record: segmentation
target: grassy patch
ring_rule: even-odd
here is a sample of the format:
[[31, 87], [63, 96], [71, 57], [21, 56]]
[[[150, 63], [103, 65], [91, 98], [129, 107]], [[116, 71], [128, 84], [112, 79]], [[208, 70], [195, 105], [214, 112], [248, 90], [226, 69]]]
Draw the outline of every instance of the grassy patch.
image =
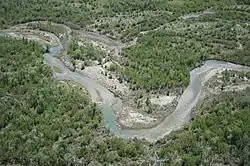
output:
[[63, 73], [63, 72], [59, 67], [55, 66], [53, 66], [54, 71], [57, 73]]

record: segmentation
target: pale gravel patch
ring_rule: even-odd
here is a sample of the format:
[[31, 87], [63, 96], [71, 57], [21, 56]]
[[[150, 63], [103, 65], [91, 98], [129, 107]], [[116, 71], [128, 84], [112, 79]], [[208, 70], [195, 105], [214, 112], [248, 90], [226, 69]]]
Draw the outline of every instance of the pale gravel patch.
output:
[[172, 103], [173, 101], [176, 97], [177, 96], [161, 96], [157, 97], [152, 97], [150, 100], [151, 103], [154, 104], [162, 106]]
[[[83, 70], [79, 70], [79, 72], [84, 74], [93, 79], [98, 81], [101, 84], [111, 90], [117, 92], [122, 95], [128, 95], [130, 92], [129, 87], [123, 83], [120, 83], [114, 75], [113, 74], [111, 79], [110, 80], [109, 76], [111, 73], [101, 66], [99, 65], [95, 65], [97, 66], [88, 66]], [[105, 71], [107, 74], [107, 76], [104, 75]], [[106, 64], [107, 66], [107, 63]]]
[[215, 68], [211, 69], [207, 72], [205, 77], [202, 79], [201, 80], [202, 85], [203, 85], [211, 78], [215, 75], [221, 76], [221, 73], [227, 69], [225, 68]]
[[[250, 88], [250, 85], [248, 84], [241, 84], [239, 85], [231, 85], [224, 87], [224, 90], [222, 90], [226, 92], [237, 91], [242, 91], [248, 88], [249, 86]], [[221, 89], [218, 87], [216, 87], [216, 90]]]
[[102, 65], [106, 68], [109, 69], [112, 64], [115, 64], [113, 62], [109, 61], [104, 64]]
[[143, 125], [151, 124], [153, 122], [157, 120], [157, 119], [147, 116], [137, 112], [133, 111], [132, 108], [128, 107], [125, 107], [124, 110], [125, 115], [122, 116], [119, 120], [119, 122], [123, 125], [127, 127], [132, 127], [136, 124]]

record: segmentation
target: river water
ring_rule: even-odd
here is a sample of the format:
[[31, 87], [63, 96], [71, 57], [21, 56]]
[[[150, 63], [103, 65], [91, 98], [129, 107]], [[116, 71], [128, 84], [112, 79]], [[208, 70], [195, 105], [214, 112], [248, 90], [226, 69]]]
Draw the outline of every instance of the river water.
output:
[[[139, 138], [143, 138], [149, 141], [156, 141], [161, 138], [168, 134], [172, 131], [180, 128], [184, 125], [189, 122], [192, 108], [194, 108], [198, 102], [201, 96], [202, 88], [204, 84], [212, 75], [209, 74], [210, 71], [214, 69], [229, 69], [241, 71], [250, 71], [250, 67], [243, 66], [223, 61], [211, 60], [205, 61], [203, 65], [195, 69], [190, 72], [190, 83], [181, 96], [177, 106], [173, 113], [168, 116], [158, 125], [152, 128], [146, 129], [135, 129], [133, 130], [129, 129], [121, 130], [118, 125], [115, 112], [119, 112], [123, 108], [121, 99], [118, 98], [106, 88], [94, 80], [84, 75], [72, 71], [67, 68], [63, 62], [58, 59], [63, 46], [55, 35], [51, 35], [57, 40], [58, 46], [52, 47], [49, 49], [49, 53], [44, 53], [44, 60], [47, 65], [51, 67], [55, 66], [61, 69], [63, 73], [57, 73], [53, 71], [53, 75], [54, 79], [59, 80], [70, 80], [78, 83], [85, 87], [88, 91], [90, 95], [93, 102], [100, 103], [102, 113], [103, 111], [105, 126], [115, 135], [127, 139], [133, 138], [135, 137]], [[102, 40], [102, 37], [101, 35], [96, 34], [94, 37]], [[117, 42], [114, 47], [121, 46]], [[112, 45], [113, 41], [111, 40], [108, 42]], [[6, 35], [3, 31], [0, 35]], [[105, 36], [103, 39], [104, 40], [107, 40]], [[87, 32], [86, 36], [90, 35]], [[92, 33], [90, 37], [93, 37]]]
[[211, 60], [205, 61], [201, 67], [195, 69], [190, 72], [190, 82], [188, 86], [185, 90], [181, 97], [175, 110], [167, 117], [159, 125], [152, 128], [146, 129], [137, 129], [133, 130], [129, 129], [122, 130], [119, 128], [114, 109], [118, 112], [122, 109], [122, 103], [121, 99], [115, 97], [110, 91], [100, 84], [94, 80], [84, 75], [74, 72], [70, 71], [60, 60], [56, 58], [59, 54], [62, 47], [58, 46], [49, 49], [50, 53], [45, 54], [44, 56], [46, 64], [50, 66], [56, 66], [63, 70], [63, 73], [53, 73], [54, 78], [58, 80], [70, 80], [81, 84], [87, 89], [91, 96], [92, 101], [99, 103], [101, 103], [101, 111], [103, 112], [105, 124], [108, 129], [115, 135], [123, 138], [128, 139], [136, 137], [139, 138], [143, 138], [149, 141], [155, 141], [161, 138], [172, 131], [180, 128], [187, 123], [190, 119], [191, 111], [196, 105], [199, 100], [202, 89], [203, 84], [209, 79], [207, 73], [213, 69], [222, 68], [243, 71], [241, 70], [250, 71], [250, 68], [223, 61]]

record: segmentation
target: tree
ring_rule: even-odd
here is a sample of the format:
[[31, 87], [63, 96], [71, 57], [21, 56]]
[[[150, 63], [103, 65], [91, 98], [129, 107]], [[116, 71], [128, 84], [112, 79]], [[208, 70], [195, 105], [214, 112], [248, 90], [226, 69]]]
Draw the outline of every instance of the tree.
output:
[[49, 47], [50, 46], [46, 45], [45, 53], [49, 53]]
[[91, 119], [93, 120], [96, 114], [97, 108], [97, 104], [95, 102], [92, 106], [92, 114]]
[[145, 102], [148, 107], [151, 105], [150, 99], [148, 95]]

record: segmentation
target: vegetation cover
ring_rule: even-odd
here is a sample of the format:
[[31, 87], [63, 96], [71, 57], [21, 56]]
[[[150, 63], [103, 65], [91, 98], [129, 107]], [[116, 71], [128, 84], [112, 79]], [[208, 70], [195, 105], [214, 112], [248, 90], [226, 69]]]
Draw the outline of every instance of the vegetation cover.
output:
[[168, 165], [172, 165], [177, 162], [186, 165], [217, 163], [236, 165], [240, 164], [245, 166], [249, 164], [249, 148], [250, 135], [249, 131], [250, 105], [250, 91], [249, 87], [246, 91], [235, 93], [226, 93], [203, 105], [198, 114], [190, 124], [186, 125], [182, 131], [177, 131], [154, 143], [150, 144], [146, 142], [137, 140], [127, 141], [111, 136], [104, 128], [102, 115], [95, 104], [91, 104], [86, 93], [79, 91], [79, 87], [73, 87], [66, 84], [54, 82], [51, 78], [51, 72], [43, 63], [43, 49], [35, 43], [26, 40], [20, 41], [13, 39], [1, 37], [0, 39], [1, 54], [0, 58], [1, 64], [1, 87], [0, 105], [1, 115], [1, 137], [0, 141], [2, 148], [0, 159], [1, 164], [23, 164], [64, 165], [69, 162], [73, 163], [96, 164], [126, 163], [129, 161], [136, 163], [152, 164], [158, 162], [162, 162]]
[[59, 83], [52, 80], [52, 74], [50, 69], [43, 63], [43, 48], [33, 42], [29, 42], [25, 39], [21, 41], [9, 38], [0, 37], [0, 46], [1, 50], [0, 59], [1, 64], [0, 81], [0, 108], [1, 114], [0, 125], [1, 129], [0, 138], [1, 149], [0, 164], [21, 164], [28, 165], [32, 164], [47, 165], [63, 165], [76, 159], [76, 162], [87, 164], [91, 162], [98, 161], [102, 163], [109, 163], [123, 161], [124, 163], [127, 159], [142, 156], [142, 152], [143, 146], [140, 146], [141, 143], [135, 143], [131, 141], [126, 142], [120, 139], [111, 137], [104, 128], [103, 117], [96, 104], [90, 103], [87, 93], [82, 90], [82, 87], [64, 83]]
[[74, 60], [79, 60], [84, 61], [84, 64], [82, 64], [82, 69], [86, 66], [88, 66], [90, 62], [88, 61], [90, 60], [95, 61], [102, 62], [102, 59], [105, 55], [105, 53], [99, 49], [98, 50], [94, 48], [94, 47], [91, 43], [87, 42], [83, 43], [82, 41], [81, 44], [83, 45], [79, 45], [76, 39], [74, 40], [72, 40], [69, 46], [69, 51], [67, 53], [71, 55], [71, 61], [75, 64]]
[[[183, 88], [186, 87], [189, 81], [189, 71], [194, 68], [200, 65], [203, 60], [208, 59], [215, 59], [230, 60], [234, 62], [245, 64], [249, 64], [249, 22], [250, 14], [248, 6], [249, 2], [244, 0], [206, 1], [197, 0], [183, 1], [149, 0], [143, 1], [123, 0], [125, 1], [115, 0], [100, 1], [92, 0], [85, 1], [79, 0], [65, 0], [61, 1], [57, 0], [28, 0], [22, 1], [10, 0], [0, 2], [2, 7], [0, 11], [1, 18], [0, 25], [2, 28], [21, 23], [37, 20], [47, 20], [66, 24], [75, 29], [83, 27], [87, 30], [95, 31], [113, 36], [123, 41], [130, 41], [137, 37], [139, 44], [126, 50], [124, 54], [126, 58], [120, 61], [126, 68], [119, 72], [120, 80], [124, 80], [130, 83], [131, 89], [135, 90], [139, 89], [143, 89], [149, 92], [157, 92], [176, 91], [181, 94]], [[208, 10], [214, 11], [214, 14], [208, 15], [204, 15], [184, 20], [181, 16], [193, 13], [202, 12]], [[50, 30], [56, 32], [55, 27], [51, 27]], [[78, 55], [74, 55], [77, 59], [82, 58]], [[41, 29], [48, 29], [48, 27], [38, 27]]]
[[[43, 62], [43, 48], [35, 43], [25, 40], [17, 40], [4, 37], [0, 37], [0, 141], [1, 147], [0, 164], [47, 165], [65, 165], [70, 162], [78, 164], [91, 165], [121, 165], [132, 164], [152, 165], [158, 163], [169, 165], [181, 164], [186, 165], [250, 165], [250, 121], [250, 89], [240, 92], [230, 92], [224, 93], [203, 104], [197, 112], [197, 116], [182, 130], [174, 132], [155, 143], [150, 143], [139, 140], [125, 140], [112, 136], [104, 127], [102, 115], [96, 104], [90, 102], [88, 95], [80, 86], [72, 86], [72, 83], [60, 83], [53, 80], [51, 71]], [[37, 20], [47, 20], [66, 24], [75, 29], [82, 27], [102, 33], [113, 35], [124, 42], [130, 41], [138, 36], [138, 43], [134, 46], [125, 49], [123, 54], [124, 58], [119, 61], [126, 69], [118, 69], [120, 78], [130, 83], [132, 89], [143, 89], [149, 92], [158, 92], [162, 93], [178, 88], [182, 90], [189, 82], [189, 71], [201, 64], [203, 60], [210, 59], [228, 60], [250, 66], [249, 11], [249, 0], [206, 1], [198, 0], [183, 1], [149, 0], [144, 1], [132, 0], [105, 0], [99, 1], [91, 0], [87, 1], [77, 0], [25, 0], [21, 1], [13, 0], [0, 0], [0, 28], [4, 28], [21, 23]], [[98, 59], [100, 56], [90, 56], [97, 53], [91, 50], [91, 45], [86, 49], [76, 46], [76, 43], [72, 43], [71, 48], [75, 59]], [[209, 8], [216, 12], [212, 15], [204, 15], [200, 17], [183, 20], [181, 16], [191, 13], [201, 12]], [[62, 32], [56, 28], [40, 26], [32, 27], [57, 33]]]
[[249, 141], [250, 139], [250, 133], [249, 129], [250, 125], [249, 121], [250, 115], [250, 87], [246, 90], [241, 92], [232, 92], [221, 94], [209, 102], [205, 103], [198, 112], [198, 114], [190, 124], [186, 125], [183, 131], [175, 132], [166, 137], [165, 139], [159, 140], [156, 146], [160, 148], [160, 156], [162, 157], [166, 156], [170, 157], [169, 164], [172, 165], [180, 156], [184, 165], [215, 165], [219, 164], [226, 165], [249, 165], [250, 147]]

